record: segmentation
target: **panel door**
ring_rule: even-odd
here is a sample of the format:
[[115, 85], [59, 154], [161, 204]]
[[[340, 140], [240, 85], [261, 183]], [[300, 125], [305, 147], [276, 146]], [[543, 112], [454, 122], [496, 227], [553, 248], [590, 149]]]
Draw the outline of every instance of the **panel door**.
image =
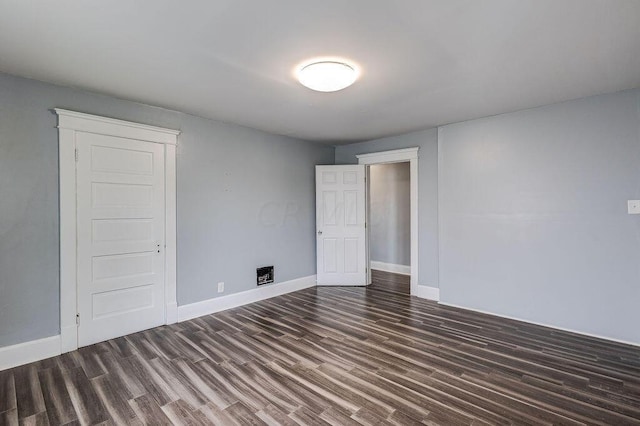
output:
[[316, 166], [317, 276], [317, 285], [367, 285], [366, 273], [367, 265], [366, 255], [365, 202], [365, 165], [341, 165], [339, 166]]
[[110, 136], [78, 132], [76, 137], [77, 157], [77, 286], [79, 322], [78, 331], [78, 346], [84, 346], [157, 326], [165, 323], [164, 281], [165, 192], [164, 145]]

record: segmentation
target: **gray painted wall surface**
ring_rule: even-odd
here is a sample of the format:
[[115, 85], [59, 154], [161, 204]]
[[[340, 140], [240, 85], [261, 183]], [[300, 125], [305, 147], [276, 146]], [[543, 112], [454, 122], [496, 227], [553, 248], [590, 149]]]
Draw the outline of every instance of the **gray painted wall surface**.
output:
[[225, 294], [256, 288], [256, 267], [274, 265], [276, 283], [316, 274], [315, 230], [315, 164], [333, 164], [333, 147], [273, 135], [241, 127], [223, 124], [190, 116], [184, 116], [178, 161], [178, 299], [180, 305], [216, 297], [216, 282], [225, 281]]
[[[446, 126], [441, 128], [335, 148], [335, 164], [357, 163], [356, 154], [419, 146], [419, 283], [437, 287], [440, 267], [441, 297], [444, 302], [640, 343], [640, 265], [640, 216], [626, 215], [626, 199], [640, 199], [640, 90], [632, 90]], [[58, 107], [182, 130], [178, 152], [178, 296], [180, 305], [218, 296], [214, 285], [219, 281], [226, 281], [226, 294], [253, 288], [257, 265], [275, 264], [277, 282], [315, 274], [314, 197], [313, 165], [334, 163], [333, 148], [280, 137], [162, 109], [0, 74], [0, 347], [59, 333], [58, 224], [58, 177], [56, 116], [48, 110]], [[440, 196], [440, 254], [438, 250], [438, 192]]]
[[438, 152], [437, 129], [430, 129], [400, 136], [380, 139], [356, 144], [337, 146], [335, 153], [336, 164], [357, 164], [356, 155], [366, 153], [414, 147], [419, 147], [419, 178], [418, 197], [419, 208], [418, 229], [419, 260], [418, 264], [419, 274], [419, 284], [438, 287], [438, 210], [437, 206], [438, 196]]
[[255, 267], [274, 264], [277, 282], [315, 274], [315, 247], [314, 164], [333, 164], [333, 148], [212, 121], [176, 112], [16, 77], [0, 74], [0, 347], [59, 334], [59, 285], [58, 140], [55, 115], [49, 109], [56, 107], [182, 130], [179, 142], [177, 161], [178, 187], [178, 303], [181, 305], [218, 296], [215, 283], [225, 281], [225, 295], [255, 287]]
[[369, 200], [370, 210], [370, 252], [371, 260], [399, 265], [410, 265], [410, 168], [408, 162], [390, 164], [374, 165], [370, 166], [370, 196]]
[[627, 199], [640, 199], [640, 90], [599, 96], [441, 127], [439, 131], [440, 173], [440, 279], [441, 301], [564, 328], [640, 343], [640, 215], [627, 215]]

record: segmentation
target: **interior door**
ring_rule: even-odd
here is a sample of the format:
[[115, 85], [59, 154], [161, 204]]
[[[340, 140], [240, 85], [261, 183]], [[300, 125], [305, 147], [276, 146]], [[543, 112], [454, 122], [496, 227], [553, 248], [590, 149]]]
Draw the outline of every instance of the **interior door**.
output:
[[77, 252], [78, 344], [84, 346], [164, 324], [165, 320], [164, 285], [164, 247], [165, 225], [164, 211], [165, 195], [164, 145], [155, 143], [95, 134], [78, 132], [76, 137], [77, 157], [76, 177], [77, 211]]
[[317, 276], [318, 285], [367, 285], [366, 242], [365, 222], [366, 218], [365, 197], [365, 165], [340, 165], [338, 166], [316, 166]]

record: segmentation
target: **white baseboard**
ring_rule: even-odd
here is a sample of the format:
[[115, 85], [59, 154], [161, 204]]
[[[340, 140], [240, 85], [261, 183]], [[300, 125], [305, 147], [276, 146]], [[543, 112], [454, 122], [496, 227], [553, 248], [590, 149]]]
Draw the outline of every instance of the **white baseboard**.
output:
[[512, 316], [504, 315], [482, 310], [444, 302], [438, 302], [442, 305], [471, 311], [498, 317], [517, 321], [534, 325], [541, 326], [561, 331], [573, 333], [585, 336], [628, 345], [638, 347], [640, 347], [640, 342], [632, 342], [595, 334], [579, 331], [574, 329], [566, 328], [539, 322], [527, 320]]
[[372, 270], [376, 270], [406, 275], [411, 275], [411, 267], [406, 265], [394, 264], [376, 261], [371, 261], [370, 266]]
[[[272, 285], [261, 287], [243, 292], [178, 307], [169, 306], [167, 310], [167, 323], [171, 324], [177, 321], [183, 321], [197, 317], [266, 299], [299, 290], [316, 286], [316, 275], [310, 276]], [[0, 371], [59, 355], [64, 352], [76, 349], [71, 342], [61, 342], [61, 335], [54, 336], [0, 348]]]
[[316, 275], [309, 276], [280, 283], [260, 287], [242, 292], [181, 306], [178, 307], [178, 320], [179, 322], [214, 313], [281, 295], [292, 292], [316, 286]]
[[440, 297], [440, 292], [439, 288], [421, 285], [416, 286], [416, 291], [414, 295], [418, 297], [435, 301], [439, 301]]
[[54, 336], [0, 348], [0, 371], [22, 365], [59, 355], [61, 354], [60, 335]]

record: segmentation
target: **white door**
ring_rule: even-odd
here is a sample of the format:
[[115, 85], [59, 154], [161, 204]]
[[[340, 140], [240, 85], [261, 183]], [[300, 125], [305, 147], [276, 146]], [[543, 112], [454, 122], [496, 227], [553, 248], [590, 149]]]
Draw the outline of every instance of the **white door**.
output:
[[79, 322], [78, 331], [78, 345], [83, 346], [165, 324], [164, 282], [165, 188], [164, 144], [154, 143], [95, 134], [78, 132], [76, 136], [77, 158], [76, 180], [77, 208], [77, 289]]
[[316, 166], [316, 191], [317, 285], [367, 285], [366, 265], [365, 192], [365, 165], [341, 165], [339, 166]]

